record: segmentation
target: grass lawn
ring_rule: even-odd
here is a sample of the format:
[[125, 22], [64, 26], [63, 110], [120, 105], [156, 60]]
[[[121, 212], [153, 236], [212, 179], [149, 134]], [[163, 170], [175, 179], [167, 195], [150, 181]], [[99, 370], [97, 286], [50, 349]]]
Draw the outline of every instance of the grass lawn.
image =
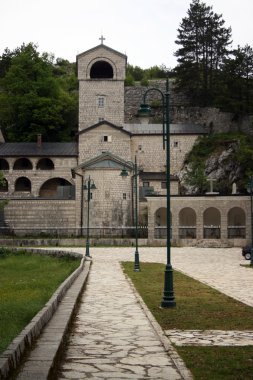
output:
[[[209, 287], [181, 273], [174, 271], [174, 291], [177, 304], [175, 308], [165, 309], [160, 309], [160, 303], [162, 299], [164, 280], [164, 265], [155, 263], [141, 263], [141, 272], [133, 272], [133, 263], [122, 263], [125, 273], [130, 277], [138, 291], [156, 319], [163, 329], [206, 329], [229, 330], [253, 330], [253, 308], [236, 301]], [[193, 374], [196, 380], [201, 379], [205, 380], [238, 379], [253, 379], [253, 346], [243, 347], [175, 347]]]
[[24, 251], [22, 253], [7, 251], [0, 249], [0, 345], [0, 354], [7, 346], [30, 321], [33, 317], [46, 303], [57, 288], [80, 264], [80, 259], [76, 259], [68, 257], [58, 258], [33, 254]]

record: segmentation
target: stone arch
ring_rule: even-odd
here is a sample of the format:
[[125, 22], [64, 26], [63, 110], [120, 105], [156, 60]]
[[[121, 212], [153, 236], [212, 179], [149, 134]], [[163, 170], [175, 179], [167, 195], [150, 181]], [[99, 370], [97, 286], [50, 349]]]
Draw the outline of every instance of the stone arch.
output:
[[7, 160], [2, 158], [0, 160], [0, 170], [9, 170], [9, 164]]
[[[159, 207], [155, 212], [154, 220], [155, 224], [155, 238], [167, 238], [167, 208], [165, 207]], [[170, 212], [170, 226], [172, 226], [172, 215]], [[172, 230], [170, 227], [170, 235]]]
[[2, 183], [0, 185], [0, 190], [1, 194], [3, 192], [8, 192], [8, 180], [7, 182], [6, 178], [4, 178]]
[[114, 71], [112, 65], [108, 62], [104, 60], [98, 60], [94, 63], [93, 63], [90, 69], [90, 79], [113, 79], [114, 75]]
[[245, 212], [242, 208], [238, 207], [233, 207], [228, 211], [227, 218], [228, 234], [228, 238], [245, 238], [246, 234], [246, 217]]
[[32, 170], [33, 168], [33, 166], [30, 160], [26, 158], [20, 158], [15, 161], [13, 166], [13, 170]]
[[19, 177], [15, 182], [15, 192], [31, 192], [31, 181], [26, 177]]
[[54, 164], [52, 160], [48, 158], [43, 158], [39, 160], [36, 166], [36, 169], [39, 170], [54, 170]]
[[73, 198], [73, 185], [67, 180], [63, 178], [57, 177], [56, 178], [52, 178], [43, 183], [41, 187], [39, 192], [39, 196], [45, 198], [61, 198], [66, 199]]
[[179, 238], [184, 239], [195, 239], [196, 237], [196, 214], [195, 210], [189, 207], [184, 207], [186, 208], [181, 209], [179, 213]]
[[220, 239], [220, 234], [221, 214], [220, 212], [217, 208], [213, 207], [209, 207], [204, 211], [203, 216], [204, 236], [204, 238], [209, 239]]

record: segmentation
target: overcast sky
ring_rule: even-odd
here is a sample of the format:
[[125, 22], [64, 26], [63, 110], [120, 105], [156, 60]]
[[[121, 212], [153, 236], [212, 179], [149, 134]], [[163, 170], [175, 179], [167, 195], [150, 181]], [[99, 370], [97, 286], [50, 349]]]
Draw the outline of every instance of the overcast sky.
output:
[[[127, 55], [129, 63], [144, 68], [163, 64], [171, 68], [176, 65], [176, 60], [173, 54], [177, 48], [175, 42], [179, 25], [189, 8], [191, 0], [55, 0], [0, 0], [0, 55], [7, 46], [11, 51], [23, 43], [33, 42], [37, 44], [40, 52], [54, 53], [55, 58], [59, 57], [74, 62], [77, 54], [81, 53], [99, 44], [99, 37], [103, 34], [106, 39], [104, 44]], [[253, 33], [252, 29], [253, 1], [249, 0], [234, 1], [230, 0], [205, 0], [205, 4], [213, 6], [214, 12], [223, 15], [226, 27], [232, 26], [233, 46], [249, 44], [253, 48]]]

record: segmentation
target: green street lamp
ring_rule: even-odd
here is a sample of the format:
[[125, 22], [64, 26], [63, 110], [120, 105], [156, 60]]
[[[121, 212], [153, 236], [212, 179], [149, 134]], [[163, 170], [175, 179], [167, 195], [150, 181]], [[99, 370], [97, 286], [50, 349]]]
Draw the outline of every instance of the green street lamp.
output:
[[87, 225], [86, 244], [86, 250], [85, 257], [91, 257], [90, 254], [90, 250], [89, 231], [89, 219], [90, 207], [91, 193], [92, 195], [91, 190], [96, 189], [96, 187], [93, 180], [92, 180], [89, 175], [88, 179], [84, 180], [83, 190], [87, 190], [88, 191], [87, 198], [87, 206], [88, 204], [87, 211]]
[[[133, 179], [134, 177], [134, 183], [133, 183], [135, 195], [135, 205], [134, 209], [135, 213], [135, 250], [134, 271], [139, 273], [140, 269], [139, 257], [138, 244], [138, 201], [137, 182], [137, 176], [139, 175], [137, 165], [137, 160], [135, 155], [135, 162], [127, 161], [127, 164], [130, 164], [134, 172]], [[122, 178], [126, 178], [128, 175], [128, 171], [124, 168], [123, 168], [120, 174]]]
[[253, 198], [253, 177], [251, 176], [247, 186], [247, 189], [250, 194], [251, 204], [251, 209], [250, 207], [251, 213], [251, 258], [250, 265], [253, 266]]
[[146, 96], [150, 91], [154, 91], [159, 92], [162, 98], [163, 110], [163, 147], [166, 151], [166, 181], [167, 193], [166, 197], [167, 211], [167, 261], [165, 271], [164, 284], [164, 288], [163, 297], [161, 303], [161, 307], [168, 308], [176, 306], [173, 288], [173, 271], [171, 263], [171, 255], [170, 232], [170, 167], [170, 133], [169, 110], [169, 81], [167, 76], [166, 83], [166, 90], [164, 94], [160, 89], [156, 88], [150, 88], [144, 93], [143, 102], [140, 107], [138, 114], [142, 119], [149, 117], [151, 112], [151, 108], [146, 104]]

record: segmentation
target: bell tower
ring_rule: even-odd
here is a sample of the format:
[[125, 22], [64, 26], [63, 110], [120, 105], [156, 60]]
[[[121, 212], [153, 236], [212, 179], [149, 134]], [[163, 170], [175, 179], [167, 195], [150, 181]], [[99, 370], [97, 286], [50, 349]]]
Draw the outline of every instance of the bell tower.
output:
[[101, 44], [77, 56], [78, 75], [79, 85], [79, 132], [95, 124], [104, 120], [112, 123], [118, 126], [124, 124], [124, 85], [127, 57], [103, 44], [104, 37], [100, 36]]

